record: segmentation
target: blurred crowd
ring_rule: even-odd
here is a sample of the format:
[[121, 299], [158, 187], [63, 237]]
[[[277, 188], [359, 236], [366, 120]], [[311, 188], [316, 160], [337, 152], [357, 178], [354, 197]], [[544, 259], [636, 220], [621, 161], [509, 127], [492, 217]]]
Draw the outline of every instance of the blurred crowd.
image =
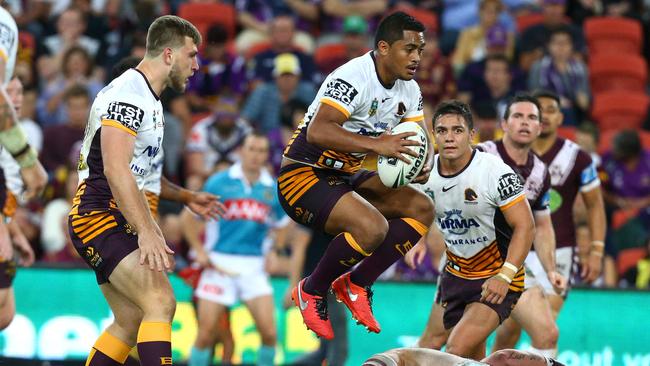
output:
[[[42, 200], [18, 209], [16, 216], [42, 262], [83, 264], [73, 249], [67, 235], [66, 218], [77, 183], [76, 164], [89, 110], [96, 93], [111, 81], [113, 66], [127, 56], [143, 58], [147, 27], [158, 16], [171, 13], [182, 16], [196, 24], [204, 37], [200, 52], [200, 69], [192, 78], [186, 94], [167, 91], [161, 96], [165, 110], [164, 173], [170, 180], [198, 190], [209, 175], [238, 161], [238, 146], [252, 129], [266, 133], [273, 143], [269, 166], [277, 171], [283, 149], [327, 74], [348, 60], [371, 50], [377, 21], [392, 8], [409, 12], [427, 26], [426, 44], [416, 78], [422, 91], [426, 118], [442, 99], [457, 98], [470, 104], [476, 117], [477, 142], [500, 138], [500, 121], [507, 99], [522, 90], [548, 89], [560, 94], [565, 121], [560, 134], [576, 141], [599, 162], [609, 219], [605, 272], [597, 286], [650, 287], [650, 125], [648, 121], [647, 73], [650, 0], [234, 0], [226, 1], [136, 0], [5, 0], [0, 3], [14, 15], [20, 30], [19, 51], [15, 71], [18, 80], [10, 84], [9, 93], [20, 94], [20, 118], [49, 175], [49, 185]], [[641, 83], [636, 109], [642, 110], [636, 124], [611, 122], [611, 117], [602, 117], [599, 95], [613, 84], [594, 81], [595, 56], [604, 57], [601, 49], [596, 56], [586, 30], [594, 16], [631, 20], [641, 29], [638, 51], [623, 60], [639, 60], [646, 70], [632, 81]], [[178, 248], [185, 247], [179, 206], [161, 201], [160, 212], [166, 239]], [[437, 277], [435, 257], [415, 272], [399, 262], [386, 277], [407, 280], [432, 280]], [[270, 269], [282, 276], [287, 249], [281, 247], [271, 250]], [[589, 245], [589, 235], [579, 203], [575, 211], [581, 240]], [[612, 57], [621, 56], [614, 45]], [[635, 88], [630, 82], [621, 88]]]

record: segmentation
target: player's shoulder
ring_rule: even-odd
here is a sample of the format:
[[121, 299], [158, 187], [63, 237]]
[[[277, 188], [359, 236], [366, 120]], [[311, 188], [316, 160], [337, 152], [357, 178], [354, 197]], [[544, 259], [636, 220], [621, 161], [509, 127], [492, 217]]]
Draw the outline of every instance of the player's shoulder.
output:
[[352, 83], [357, 87], [363, 85], [369, 80], [369, 76], [371, 72], [374, 72], [374, 63], [372, 57], [370, 56], [370, 52], [352, 59], [331, 72], [328, 77], [330, 81], [341, 80]]
[[592, 161], [591, 155], [578, 144], [571, 140], [562, 138], [563, 148], [568, 149], [575, 151], [576, 156], [575, 165], [576, 168], [581, 168], [590, 165]]
[[9, 11], [8, 11], [2, 7], [0, 7], [0, 24], [2, 24], [11, 28], [17, 28], [17, 26], [15, 20]]
[[479, 151], [492, 154], [492, 155], [496, 155], [498, 154], [498, 150], [496, 142], [491, 140], [481, 142], [476, 145], [475, 148]]
[[127, 101], [139, 102], [142, 103], [146, 101], [150, 95], [155, 98], [157, 98], [151, 89], [144, 75], [140, 72], [134, 69], [129, 69], [113, 80], [100, 92], [99, 96], [109, 99], [113, 99], [117, 98]]
[[506, 168], [511, 169], [501, 158], [498, 154], [486, 151], [477, 150], [475, 150], [475, 155], [473, 159], [474, 165], [476, 169], [480, 169], [485, 171], [489, 171], [493, 168], [499, 168], [501, 169]]

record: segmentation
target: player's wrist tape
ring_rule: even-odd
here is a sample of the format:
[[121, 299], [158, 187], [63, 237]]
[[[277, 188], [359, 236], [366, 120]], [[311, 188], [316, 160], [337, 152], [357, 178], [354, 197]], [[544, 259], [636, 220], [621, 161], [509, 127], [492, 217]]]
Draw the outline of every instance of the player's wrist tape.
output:
[[19, 125], [15, 125], [7, 130], [0, 131], [0, 143], [3, 147], [7, 149], [12, 156], [18, 155], [28, 144], [27, 140], [26, 135], [22, 129]]
[[502, 273], [511, 279], [515, 277], [516, 273], [518, 272], [518, 268], [514, 265], [508, 262], [505, 262], [502, 267], [500, 272]]
[[604, 248], [605, 244], [604, 241], [599, 240], [595, 240], [591, 242], [592, 247], [597, 247]]
[[510, 284], [512, 282], [512, 278], [509, 277], [503, 273], [499, 272], [495, 277], [497, 277], [501, 279], [507, 283]]
[[598, 257], [602, 257], [604, 256], [604, 252], [601, 250], [593, 250], [588, 254], [593, 255]]
[[513, 264], [509, 262], [505, 262], [503, 265], [504, 268], [507, 268], [511, 270], [516, 273], [517, 271], [518, 273], [519, 268]]
[[15, 160], [21, 168], [27, 168], [31, 167], [37, 163], [38, 159], [38, 155], [36, 151], [30, 146], [26, 144], [26, 149], [13, 156]]

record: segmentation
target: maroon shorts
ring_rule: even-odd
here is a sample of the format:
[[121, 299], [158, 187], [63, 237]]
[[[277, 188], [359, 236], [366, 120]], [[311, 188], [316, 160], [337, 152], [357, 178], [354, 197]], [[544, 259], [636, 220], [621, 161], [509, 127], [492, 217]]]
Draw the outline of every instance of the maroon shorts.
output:
[[278, 194], [280, 202], [288, 216], [297, 222], [313, 229], [323, 230], [330, 213], [336, 203], [343, 195], [356, 189], [364, 182], [376, 174], [376, 172], [361, 170], [354, 174], [329, 169], [315, 168], [307, 165], [295, 163], [281, 168], [278, 178]]
[[0, 289], [3, 289], [11, 287], [16, 274], [16, 262], [13, 260], [0, 260]]
[[504, 301], [500, 304], [493, 304], [480, 301], [483, 283], [488, 279], [469, 280], [455, 276], [446, 271], [443, 271], [438, 292], [442, 305], [444, 308], [443, 322], [446, 329], [452, 328], [459, 322], [463, 315], [466, 307], [470, 304], [476, 302], [480, 302], [488, 306], [496, 312], [499, 317], [500, 323], [507, 319], [522, 293], [509, 290]]
[[72, 242], [78, 253], [95, 272], [98, 284], [107, 283], [112, 272], [122, 259], [138, 248], [138, 236], [119, 211], [95, 211], [93, 212], [70, 215], [68, 219], [68, 227]]

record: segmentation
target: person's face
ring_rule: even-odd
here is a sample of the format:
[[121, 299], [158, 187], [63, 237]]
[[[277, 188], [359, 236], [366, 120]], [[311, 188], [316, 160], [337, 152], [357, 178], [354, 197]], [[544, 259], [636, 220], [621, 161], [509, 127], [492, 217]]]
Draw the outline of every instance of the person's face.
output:
[[539, 116], [540, 112], [535, 104], [528, 102], [518, 102], [510, 105], [510, 114], [507, 120], [502, 123], [502, 128], [508, 139], [521, 146], [529, 146], [539, 136], [541, 129]]
[[14, 78], [6, 85], [6, 91], [14, 107], [17, 116], [20, 116], [22, 106], [23, 102], [23, 86], [21, 82], [18, 78]]
[[86, 125], [88, 117], [89, 101], [87, 97], [83, 96], [73, 96], [68, 99], [66, 103], [67, 107], [69, 123], [74, 126], [80, 127], [84, 127]]
[[499, 14], [499, 5], [494, 2], [488, 2], [480, 9], [479, 14], [481, 24], [485, 29], [492, 27], [497, 22]]
[[467, 154], [471, 154], [471, 143], [474, 131], [469, 129], [467, 124], [462, 116], [455, 114], [448, 114], [440, 116], [435, 122], [434, 127], [434, 138], [439, 150], [440, 158], [453, 161], [463, 157]]
[[492, 140], [495, 134], [498, 127], [498, 122], [496, 119], [486, 118], [475, 118], [475, 126], [480, 138], [482, 143], [484, 139], [488, 140]]
[[490, 89], [502, 89], [506, 88], [510, 85], [511, 77], [509, 70], [509, 66], [506, 62], [493, 60], [487, 62], [485, 66], [484, 78], [487, 85]]
[[558, 128], [562, 123], [563, 119], [563, 115], [559, 105], [554, 99], [545, 97], [539, 97], [538, 101], [541, 107], [542, 116], [541, 125], [541, 137], [547, 137], [556, 132]]
[[251, 135], [246, 137], [240, 151], [242, 167], [245, 171], [257, 171], [263, 168], [268, 161], [269, 153], [269, 142], [267, 138]]
[[69, 56], [66, 66], [67, 73], [68, 77], [73, 79], [79, 77], [85, 77], [88, 73], [89, 64], [87, 59], [85, 57], [81, 52], [75, 52]]
[[402, 40], [395, 41], [391, 46], [384, 42], [380, 42], [379, 47], [379, 52], [387, 56], [387, 66], [393, 75], [402, 80], [409, 80], [413, 79], [419, 66], [421, 54], [425, 46], [424, 36], [422, 32], [410, 31], [403, 31], [404, 36]]
[[546, 4], [542, 7], [542, 11], [546, 23], [551, 25], [562, 24], [565, 12], [565, 5], [561, 4]]
[[299, 82], [300, 76], [288, 73], [283, 74], [276, 77], [276, 84], [279, 90], [283, 94], [291, 94], [296, 88]]
[[571, 38], [569, 34], [563, 33], [557, 33], [551, 37], [548, 47], [550, 55], [555, 59], [560, 59], [565, 60], [570, 58], [573, 52], [573, 47]]
[[580, 131], [576, 131], [575, 139], [577, 144], [585, 150], [589, 152], [595, 152], [597, 149], [597, 143], [593, 135], [589, 133]]
[[226, 50], [225, 44], [218, 44], [214, 43], [212, 44], [208, 44], [205, 49], [205, 53], [208, 58], [215, 61], [220, 61], [223, 57], [225, 54], [225, 48]]
[[343, 42], [347, 48], [348, 52], [360, 53], [367, 45], [367, 39], [366, 35], [357, 33], [346, 33], [343, 37]]
[[171, 52], [173, 61], [171, 70], [168, 76], [167, 85], [177, 92], [184, 92], [188, 83], [188, 79], [199, 69], [197, 56], [198, 52], [197, 45], [193, 42], [192, 38], [186, 36], [184, 45], [181, 47]]
[[292, 19], [288, 17], [279, 17], [273, 21], [270, 31], [270, 36], [274, 45], [281, 47], [287, 47], [291, 46], [293, 41], [294, 35], [294, 24]]
[[81, 35], [84, 30], [84, 26], [81, 14], [77, 11], [72, 10], [68, 10], [61, 13], [57, 22], [57, 30], [59, 34], [67, 36], [71, 38], [75, 38]]

